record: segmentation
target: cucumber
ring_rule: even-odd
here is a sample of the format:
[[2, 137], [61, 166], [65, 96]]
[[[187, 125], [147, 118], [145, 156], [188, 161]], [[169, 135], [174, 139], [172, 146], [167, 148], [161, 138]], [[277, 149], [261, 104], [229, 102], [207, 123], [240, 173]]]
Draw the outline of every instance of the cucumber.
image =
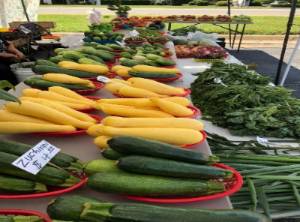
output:
[[78, 63], [83, 64], [92, 64], [99, 65], [103, 65], [103, 63], [101, 63], [89, 58], [82, 58], [78, 60]]
[[42, 169], [41, 169], [37, 175], [34, 175], [20, 169], [12, 165], [11, 163], [16, 160], [19, 156], [2, 152], [0, 152], [0, 173], [3, 174], [9, 175], [31, 180], [36, 181], [42, 183], [46, 185], [64, 187], [68, 187], [73, 185], [79, 182], [78, 178], [71, 175], [71, 174], [64, 170], [59, 168], [47, 165]]
[[143, 72], [139, 72], [131, 70], [129, 71], [129, 75], [134, 77], [149, 78], [158, 78], [162, 79], [167, 78], [173, 78], [177, 77], [177, 74], [171, 74], [159, 73]]
[[36, 65], [44, 65], [58, 67], [58, 65], [56, 63], [52, 62], [49, 60], [40, 59], [36, 61]]
[[[58, 154], [53, 157], [50, 161], [51, 163], [55, 164], [55, 165], [65, 169], [72, 170], [76, 169], [82, 171], [83, 167], [78, 158], [72, 156], [64, 153], [63, 152], [59, 152]], [[27, 144], [15, 142], [16, 141], [0, 140], [0, 152], [3, 152], [19, 156], [22, 155], [30, 149], [32, 148], [32, 146]]]
[[57, 48], [53, 51], [57, 54], [58, 54], [69, 49], [65, 48]]
[[158, 58], [160, 59], [156, 59], [155, 62], [162, 66], [171, 66], [176, 64], [175, 61], [169, 59], [163, 58]]
[[98, 74], [94, 73], [69, 69], [65, 69], [65, 68], [51, 66], [41, 65], [37, 65], [33, 67], [33, 71], [39, 74], [54, 73], [62, 73], [77, 77], [82, 78], [88, 78], [98, 76]]
[[125, 49], [121, 46], [116, 44], [107, 44], [107, 46], [108, 46], [115, 50], [122, 50]]
[[135, 60], [126, 58], [122, 58], [119, 60], [121, 65], [130, 67], [134, 67], [133, 66], [141, 64], [141, 63]]
[[205, 181], [188, 179], [170, 178], [156, 176], [142, 175], [132, 174], [124, 172], [104, 172], [94, 174], [89, 178], [88, 182], [88, 186], [93, 189], [102, 192], [117, 193], [129, 195], [146, 196], [158, 197], [159, 196], [195, 196], [212, 194], [224, 191], [225, 189], [223, 182], [211, 181]]
[[47, 191], [47, 187], [44, 184], [28, 180], [11, 177], [10, 176], [0, 175], [0, 191], [8, 192], [13, 193], [32, 193], [45, 192]]
[[117, 164], [120, 169], [133, 173], [142, 174], [161, 176], [180, 178], [203, 179], [211, 179], [228, 178], [232, 178], [233, 174], [231, 171], [225, 170], [211, 166], [187, 163], [171, 160], [142, 156], [129, 156], [120, 158]]
[[47, 212], [51, 219], [55, 219], [69, 221], [80, 221], [80, 216], [84, 203], [89, 202], [89, 203], [93, 203], [94, 202], [99, 203], [100, 201], [95, 200], [95, 199], [77, 195], [73, 195], [71, 196], [62, 196], [57, 198], [49, 204], [47, 208]]
[[145, 139], [141, 138], [126, 136], [117, 136], [119, 137], [114, 137], [108, 141], [109, 147], [118, 152], [125, 155], [138, 155], [149, 156], [168, 159], [181, 161], [189, 163], [207, 164], [211, 164], [219, 162], [219, 158], [213, 155], [209, 155], [198, 152], [197, 151], [184, 149], [177, 146], [152, 140]]
[[80, 53], [81, 52], [85, 54], [93, 55], [97, 56], [101, 58], [105, 61], [109, 61], [114, 59], [114, 55], [104, 50], [99, 50], [95, 49], [92, 47], [83, 47], [80, 49]]
[[84, 58], [84, 54], [83, 56], [80, 52], [74, 51], [66, 51], [61, 53], [63, 54], [62, 55], [64, 59], [68, 59], [70, 60], [77, 61], [82, 58]]
[[98, 57], [94, 55], [84, 54], [85, 58], [91, 59], [97, 62], [104, 64], [105, 63], [104, 60], [99, 57]]
[[85, 165], [84, 170], [84, 172], [89, 175], [96, 174], [94, 173], [109, 172], [116, 172], [120, 171], [117, 166], [117, 165], [116, 161], [111, 160], [107, 159], [98, 159], [90, 161]]
[[101, 152], [102, 156], [108, 159], [115, 160], [116, 160], [123, 156], [122, 154], [110, 148], [107, 148]]
[[105, 45], [97, 44], [96, 47], [96, 49], [99, 49], [112, 52], [114, 50], [110, 47]]
[[46, 80], [44, 80], [38, 77], [33, 77], [28, 79], [27, 79], [23, 82], [27, 85], [32, 87], [33, 88], [43, 89], [47, 89], [50, 87], [55, 86], [59, 86], [73, 90], [81, 90], [92, 89], [88, 86], [83, 85], [75, 84], [59, 83]]

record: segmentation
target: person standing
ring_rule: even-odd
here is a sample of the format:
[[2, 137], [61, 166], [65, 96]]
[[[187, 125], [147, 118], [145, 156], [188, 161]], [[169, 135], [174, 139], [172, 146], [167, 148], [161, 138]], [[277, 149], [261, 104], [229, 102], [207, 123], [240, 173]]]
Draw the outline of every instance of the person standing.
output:
[[0, 38], [0, 80], [7, 80], [13, 84], [15, 84], [14, 85], [18, 83], [15, 74], [11, 71], [10, 66], [12, 63], [19, 62], [25, 58], [24, 54], [16, 48], [14, 44], [13, 43]]

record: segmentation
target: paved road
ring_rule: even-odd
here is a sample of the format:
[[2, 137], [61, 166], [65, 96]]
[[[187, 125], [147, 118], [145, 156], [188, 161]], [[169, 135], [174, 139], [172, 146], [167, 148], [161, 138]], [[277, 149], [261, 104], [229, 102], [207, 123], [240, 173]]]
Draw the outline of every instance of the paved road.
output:
[[[155, 16], [162, 15], [174, 15], [172, 14], [181, 15], [193, 15], [202, 14], [213, 15], [226, 14], [227, 12], [226, 8], [213, 8], [183, 9], [175, 8], [173, 9], [169, 8], [165, 8], [134, 8], [130, 14], [141, 15], [152, 15], [150, 16], [157, 15]], [[245, 8], [243, 9], [232, 9], [232, 15], [238, 15], [242, 14], [252, 16], [289, 16], [289, 9], [285, 8], [275, 8], [251, 9]], [[53, 6], [48, 6], [46, 7], [40, 7], [39, 14], [87, 14], [92, 7], [75, 7]], [[104, 15], [115, 14], [105, 8], [99, 8]], [[300, 10], [296, 11], [296, 15], [300, 16]]]

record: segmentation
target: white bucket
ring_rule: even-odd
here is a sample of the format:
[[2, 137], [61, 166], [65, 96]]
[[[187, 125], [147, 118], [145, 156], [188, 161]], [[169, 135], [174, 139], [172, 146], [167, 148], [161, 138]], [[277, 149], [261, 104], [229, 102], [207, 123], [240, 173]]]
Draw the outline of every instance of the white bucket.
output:
[[12, 64], [10, 67], [12, 71], [16, 76], [19, 82], [22, 82], [29, 77], [35, 75], [31, 68], [34, 64], [33, 62], [26, 62], [22, 63]]

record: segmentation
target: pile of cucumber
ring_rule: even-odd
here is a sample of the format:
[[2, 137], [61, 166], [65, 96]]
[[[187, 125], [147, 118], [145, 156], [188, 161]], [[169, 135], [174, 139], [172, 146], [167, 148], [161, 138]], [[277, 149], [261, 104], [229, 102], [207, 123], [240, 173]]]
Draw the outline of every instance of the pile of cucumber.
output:
[[223, 180], [228, 179], [233, 177], [233, 172], [212, 166], [210, 166], [218, 161], [217, 157], [204, 154], [191, 150], [186, 150], [179, 147], [151, 140], [133, 137], [123, 136], [111, 138], [108, 142], [109, 148], [102, 153], [107, 159], [94, 160], [86, 164], [85, 168], [85, 172], [90, 175], [88, 182], [88, 186], [93, 189], [103, 192], [115, 193], [129, 195], [156, 197], [161, 197], [165, 196], [172, 197], [188, 197], [204, 195], [208, 195], [225, 191]]
[[0, 221], [3, 222], [43, 222], [43, 219], [37, 216], [33, 216], [17, 215], [13, 215], [9, 214], [11, 215], [0, 215]]
[[48, 186], [55, 187], [69, 187], [79, 182], [80, 180], [79, 178], [74, 176], [69, 172], [76, 173], [81, 173], [83, 167], [80, 161], [76, 158], [67, 154], [60, 152], [41, 170], [40, 170], [38, 174], [34, 175], [20, 169], [12, 165], [12, 162], [29, 150], [32, 146], [26, 144], [13, 142], [14, 141], [0, 140], [0, 193], [11, 194], [29, 194], [43, 192], [48, 192]]
[[60, 197], [50, 203], [47, 209], [48, 214], [52, 219], [59, 220], [79, 222], [83, 221], [90, 222], [201, 222], [199, 221], [208, 222], [270, 222], [270, 220], [264, 216], [250, 211], [236, 210], [211, 210], [195, 208], [175, 208], [156, 206], [143, 204], [123, 203], [115, 203], [107, 202], [82, 196], [63, 196], [65, 197]]

